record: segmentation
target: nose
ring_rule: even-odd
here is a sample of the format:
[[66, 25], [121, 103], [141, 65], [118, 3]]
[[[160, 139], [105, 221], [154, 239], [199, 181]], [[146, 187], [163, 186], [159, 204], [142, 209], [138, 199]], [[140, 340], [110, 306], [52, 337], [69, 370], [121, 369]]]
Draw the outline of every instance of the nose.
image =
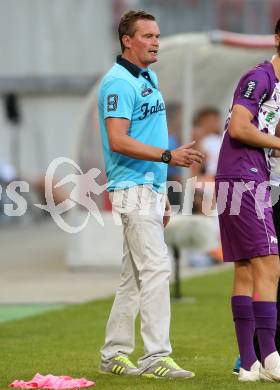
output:
[[155, 35], [153, 35], [152, 40], [152, 45], [155, 46], [159, 46], [159, 37]]
[[155, 36], [153, 40], [153, 45], [157, 47], [159, 47], [159, 37], [157, 37]]

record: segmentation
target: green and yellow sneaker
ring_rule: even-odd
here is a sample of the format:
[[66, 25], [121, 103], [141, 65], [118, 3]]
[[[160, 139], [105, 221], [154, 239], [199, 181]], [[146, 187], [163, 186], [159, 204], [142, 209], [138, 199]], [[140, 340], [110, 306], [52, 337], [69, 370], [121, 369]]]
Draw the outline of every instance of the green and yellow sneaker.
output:
[[140, 374], [139, 370], [138, 369], [127, 357], [123, 356], [118, 356], [112, 359], [111, 359], [109, 363], [101, 363], [100, 368], [100, 372], [104, 374], [111, 374], [125, 376], [136, 376]]
[[174, 360], [170, 357], [163, 357], [154, 364], [146, 369], [145, 371], [141, 373], [141, 376], [148, 378], [159, 379], [188, 379], [194, 377], [195, 375], [193, 372], [185, 370], [178, 366]]

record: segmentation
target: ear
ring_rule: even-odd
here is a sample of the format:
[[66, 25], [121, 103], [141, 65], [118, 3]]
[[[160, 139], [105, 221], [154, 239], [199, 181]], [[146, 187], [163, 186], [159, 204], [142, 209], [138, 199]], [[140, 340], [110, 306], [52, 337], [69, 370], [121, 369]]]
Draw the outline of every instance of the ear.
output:
[[122, 38], [122, 42], [125, 48], [126, 49], [130, 49], [131, 47], [131, 37], [128, 35], [124, 35]]

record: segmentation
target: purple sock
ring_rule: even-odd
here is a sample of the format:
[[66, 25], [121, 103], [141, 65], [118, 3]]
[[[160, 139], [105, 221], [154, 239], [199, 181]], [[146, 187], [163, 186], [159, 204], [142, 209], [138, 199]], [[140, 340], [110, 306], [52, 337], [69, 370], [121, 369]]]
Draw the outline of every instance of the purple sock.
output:
[[276, 351], [275, 341], [277, 314], [276, 302], [259, 302], [253, 302], [254, 316], [255, 314], [256, 331], [258, 339], [260, 349], [262, 364], [264, 364], [265, 358], [270, 354]]
[[254, 313], [253, 311], [252, 298], [248, 296], [233, 296], [231, 301], [232, 307], [233, 318], [235, 323], [236, 335], [240, 354], [241, 366], [244, 369], [249, 371], [251, 367], [257, 359], [254, 348], [253, 340], [255, 329]]

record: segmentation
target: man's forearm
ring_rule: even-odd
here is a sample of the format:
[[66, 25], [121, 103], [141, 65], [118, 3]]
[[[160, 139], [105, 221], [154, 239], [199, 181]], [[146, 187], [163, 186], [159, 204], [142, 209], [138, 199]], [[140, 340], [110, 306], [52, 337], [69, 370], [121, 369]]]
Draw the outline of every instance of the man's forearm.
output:
[[161, 156], [164, 151], [164, 149], [145, 144], [127, 135], [122, 135], [124, 136], [119, 137], [118, 141], [111, 145], [111, 150], [118, 153], [137, 159], [161, 162]]
[[[276, 149], [275, 148], [272, 152], [272, 156], [271, 154], [272, 157], [280, 158], [280, 150]], [[278, 122], [278, 123], [275, 130], [275, 136], [280, 138], [280, 122]]]
[[275, 148], [272, 152], [271, 157], [279, 158], [280, 156], [280, 150], [276, 149]]
[[275, 136], [279, 137], [280, 139], [280, 122], [278, 122], [278, 123], [275, 130]]

